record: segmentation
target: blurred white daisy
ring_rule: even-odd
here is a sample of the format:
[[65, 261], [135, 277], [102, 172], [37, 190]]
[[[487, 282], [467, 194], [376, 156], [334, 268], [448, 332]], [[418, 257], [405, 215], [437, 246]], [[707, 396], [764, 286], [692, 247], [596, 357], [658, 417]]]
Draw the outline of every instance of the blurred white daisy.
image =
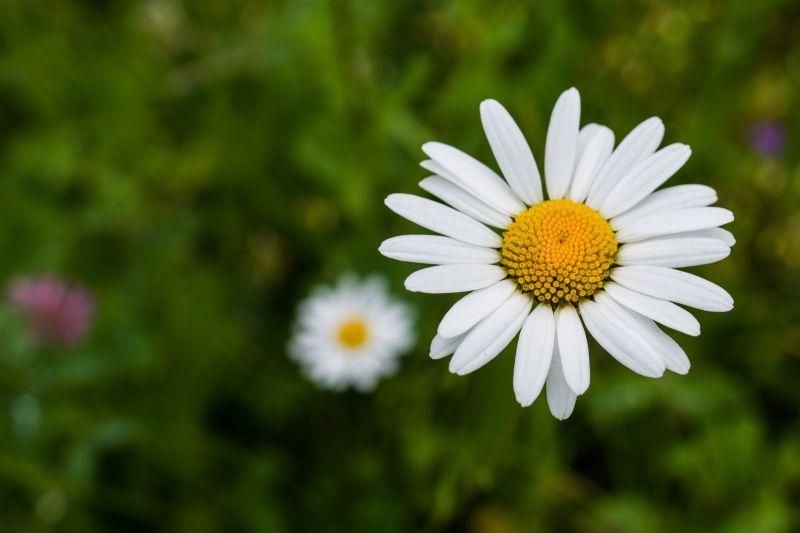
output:
[[374, 276], [361, 280], [352, 275], [345, 275], [333, 286], [321, 286], [314, 289], [311, 295], [300, 304], [293, 337], [289, 346], [290, 355], [299, 363], [309, 378], [324, 388], [342, 390], [350, 386], [362, 392], [371, 391], [381, 378], [392, 374], [397, 370], [399, 357], [410, 348], [413, 342], [412, 318], [409, 306], [389, 295], [385, 280]]
[[[607, 127], [592, 123], [580, 128], [580, 96], [574, 87], [561, 94], [551, 114], [544, 154], [545, 195], [532, 151], [512, 117], [496, 100], [486, 100], [479, 106], [483, 127], [504, 179], [484, 164], [453, 147], [433, 141], [422, 146], [429, 158], [420, 164], [434, 174], [419, 183], [422, 188], [451, 206], [410, 194], [391, 194], [385, 204], [404, 218], [442, 235], [409, 235], [391, 238], [380, 244], [381, 254], [398, 260], [437, 265], [414, 272], [404, 281], [407, 290], [431, 293], [469, 292], [443, 317], [431, 346], [431, 358], [441, 358], [451, 354], [450, 371], [464, 376], [489, 362], [519, 334], [512, 385], [519, 404], [529, 406], [546, 386], [548, 406], [555, 417], [563, 420], [571, 415], [577, 397], [588, 389], [590, 378], [589, 353], [584, 327], [618, 362], [646, 377], [660, 377], [666, 369], [685, 375], [690, 365], [686, 354], [655, 322], [690, 335], [699, 335], [699, 322], [677, 303], [707, 311], [729, 311], [734, 303], [729, 294], [715, 283], [676, 269], [715, 262], [728, 256], [735, 238], [720, 226], [734, 220], [730, 210], [709, 206], [718, 200], [714, 190], [704, 185], [682, 185], [656, 190], [684, 165], [691, 153], [689, 146], [677, 143], [657, 150], [665, 132], [662, 121], [655, 116], [639, 124], [614, 148], [614, 133]], [[488, 227], [500, 228], [502, 236]]]

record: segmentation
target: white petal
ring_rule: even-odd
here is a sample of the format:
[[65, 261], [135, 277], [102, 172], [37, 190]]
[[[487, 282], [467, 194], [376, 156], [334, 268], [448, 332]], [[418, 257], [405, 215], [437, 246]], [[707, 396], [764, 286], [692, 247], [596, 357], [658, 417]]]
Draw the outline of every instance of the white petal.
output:
[[599, 171], [591, 186], [586, 204], [595, 209], [599, 209], [611, 191], [625, 174], [636, 165], [654, 152], [662, 140], [664, 132], [664, 125], [658, 117], [651, 117], [638, 125], [623, 139]]
[[520, 129], [506, 109], [498, 101], [489, 99], [482, 102], [480, 106], [480, 113], [484, 130], [500, 169], [514, 192], [529, 205], [541, 203], [543, 199], [540, 174], [530, 147]]
[[[602, 126], [598, 126], [584, 150], [581, 150], [572, 182], [569, 189], [569, 198], [580, 203], [584, 201], [593, 181], [603, 164], [607, 161], [613, 150], [614, 134], [610, 129]], [[586, 127], [580, 131], [582, 135]]]
[[696, 184], [689, 184], [670, 187], [654, 192], [629, 210], [610, 221], [613, 229], [617, 229], [628, 221], [657, 212], [662, 212], [691, 207], [703, 207], [711, 205], [717, 201], [717, 194], [713, 188]]
[[578, 91], [574, 88], [570, 88], [559, 97], [553, 109], [547, 133], [545, 153], [545, 176], [547, 192], [550, 199], [562, 198], [570, 183], [574, 169], [578, 144], [578, 139], [580, 116], [580, 97]]
[[673, 303], [665, 300], [645, 295], [612, 282], [604, 285], [603, 289], [614, 299], [622, 305], [668, 327], [692, 336], [700, 335], [700, 325], [696, 318], [689, 312]]
[[443, 318], [438, 327], [438, 334], [446, 337], [453, 337], [463, 333], [471, 328], [507, 300], [514, 292], [517, 285], [512, 280], [504, 279], [488, 287], [469, 293], [453, 305]]
[[421, 292], [433, 294], [465, 292], [484, 288], [505, 278], [507, 274], [503, 267], [497, 265], [477, 264], [447, 264], [425, 268], [417, 271], [408, 276], [405, 281], [406, 289], [413, 292]]
[[645, 240], [653, 237], [686, 232], [715, 227], [729, 223], [734, 219], [732, 212], [726, 209], [715, 207], [698, 207], [672, 210], [667, 213], [658, 212], [637, 218], [633, 221], [627, 222], [618, 229], [616, 235], [618, 242], [633, 242]]
[[712, 263], [723, 259], [730, 254], [730, 248], [720, 240], [711, 238], [699, 238], [671, 236], [673, 238], [660, 238], [622, 245], [617, 255], [617, 264], [624, 265], [646, 264], [676, 268], [688, 267]]
[[467, 243], [482, 246], [499, 248], [502, 244], [502, 238], [491, 230], [479, 222], [456, 210], [434, 201], [410, 194], [397, 193], [389, 195], [384, 202], [391, 210], [403, 217], [423, 227], [442, 234]]
[[[508, 215], [515, 215], [524, 210], [525, 206], [509, 187], [504, 180], [488, 167], [471, 156], [451, 146], [436, 142], [428, 142], [423, 145], [422, 149], [431, 158], [447, 169], [451, 176], [455, 177], [457, 184], [492, 207]], [[441, 177], [450, 178], [446, 175]]]
[[435, 335], [431, 343], [429, 356], [433, 359], [440, 359], [452, 354], [458, 347], [466, 336], [466, 333], [455, 337], [447, 338], [440, 335]]
[[565, 379], [571, 390], [576, 394], [583, 394], [589, 388], [590, 379], [589, 349], [584, 329], [577, 312], [572, 305], [561, 305], [555, 313], [556, 322], [557, 342]]
[[722, 228], [714, 227], [705, 229], [679, 233], [671, 235], [667, 235], [654, 238], [655, 239], [664, 239], [674, 237], [688, 237], [709, 238], [713, 238], [724, 242], [728, 247], [733, 247], [737, 241], [731, 232]]
[[443, 178], [452, 183], [457, 185], [459, 184], [459, 180], [452, 172], [436, 161], [432, 159], [428, 159], [420, 162], [420, 166], [434, 174]]
[[627, 288], [644, 294], [707, 311], [721, 312], [728, 311], [733, 308], [733, 299], [725, 290], [711, 282], [690, 273], [663, 267], [655, 266], [636, 265], [632, 266], [618, 267], [612, 271], [611, 278]]
[[635, 320], [628, 311], [609, 298], [602, 298], [603, 294], [597, 294], [595, 301], [585, 300], [580, 303], [580, 309], [583, 320], [588, 330], [595, 339], [605, 350], [622, 364], [637, 373], [647, 377], [661, 377], [666, 367], [662, 359], [650, 344], [638, 334]]
[[687, 374], [691, 365], [689, 360], [685, 352], [675, 340], [661, 330], [652, 320], [634, 312], [632, 315], [642, 327], [642, 331], [644, 335], [662, 358], [665, 364], [666, 368], [673, 372], [683, 375]]
[[571, 416], [576, 402], [577, 396], [570, 388], [563, 373], [563, 365], [561, 361], [558, 347], [555, 347], [553, 358], [548, 374], [546, 384], [546, 393], [548, 406], [553, 416], [559, 420], [564, 420]]
[[511, 218], [491, 207], [454, 183], [439, 176], [431, 176], [419, 182], [421, 188], [463, 213], [485, 224], [504, 229], [512, 223]]
[[459, 375], [464, 375], [477, 369], [489, 362], [503, 350], [513, 339], [522, 326], [532, 307], [532, 301], [528, 296], [516, 291], [509, 299], [471, 330], [456, 351], [450, 362], [450, 371]]
[[[578, 137], [578, 146], [576, 156], [578, 160], [580, 158], [587, 148], [589, 144], [597, 133], [603, 130], [607, 130], [610, 131], [610, 129], [602, 125], [594, 123], [588, 123], [580, 129]], [[612, 142], [612, 149], [613, 147], [613, 140]]]
[[676, 173], [688, 160], [691, 154], [690, 146], [677, 143], [668, 146], [649, 156], [633, 167], [617, 184], [611, 191], [603, 203], [599, 211], [607, 219], [618, 215], [631, 208], [649, 195]]
[[549, 304], [543, 304], [537, 306], [523, 324], [517, 346], [513, 378], [513, 387], [517, 401], [524, 407], [530, 406], [540, 393], [545, 382], [552, 358], [555, 339], [555, 322], [553, 313]]
[[387, 257], [397, 260], [417, 263], [436, 264], [468, 263], [479, 264], [494, 264], [500, 260], [500, 254], [496, 249], [476, 246], [464, 243], [451, 238], [434, 235], [406, 235], [390, 238], [382, 242], [379, 248], [380, 253]]

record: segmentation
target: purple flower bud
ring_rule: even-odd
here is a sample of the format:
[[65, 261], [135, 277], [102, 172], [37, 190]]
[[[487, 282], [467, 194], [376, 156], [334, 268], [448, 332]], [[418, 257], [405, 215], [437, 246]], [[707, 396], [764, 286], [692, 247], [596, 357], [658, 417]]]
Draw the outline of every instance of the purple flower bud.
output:
[[786, 135], [785, 130], [781, 123], [775, 120], [762, 120], [751, 125], [749, 129], [749, 137], [752, 150], [762, 155], [773, 156], [781, 154], [784, 148]]
[[23, 317], [34, 341], [39, 345], [72, 347], [79, 343], [89, 330], [95, 307], [93, 298], [84, 287], [72, 285], [64, 281], [47, 276], [36, 278], [21, 278], [10, 283], [7, 289], [7, 298], [13, 308], [17, 310]]

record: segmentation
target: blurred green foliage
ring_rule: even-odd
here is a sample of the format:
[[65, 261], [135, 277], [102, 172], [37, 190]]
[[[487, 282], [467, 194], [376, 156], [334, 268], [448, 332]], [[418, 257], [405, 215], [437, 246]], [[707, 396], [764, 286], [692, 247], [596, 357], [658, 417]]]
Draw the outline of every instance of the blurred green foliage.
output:
[[[800, 302], [800, 158], [793, 146], [799, 135], [800, 7], [795, 0], [536, 2], [531, 9], [518, 2], [226, 1], [91, 1], [3, 0], [0, 11], [0, 275], [4, 281], [20, 273], [54, 272], [87, 283], [100, 302], [93, 338], [70, 353], [35, 350], [10, 312], [0, 311], [0, 526], [2, 532], [426, 531], [788, 531], [800, 529]], [[375, 251], [380, 240], [413, 229], [381, 204], [386, 193], [418, 191], [422, 142], [441, 139], [491, 162], [478, 117], [478, 103], [489, 96], [504, 102], [525, 131], [540, 162], [550, 108], [561, 90], [573, 85], [582, 90], [583, 120], [607, 124], [621, 136], [646, 116], [661, 115], [667, 126], [666, 142], [687, 142], [695, 153], [675, 182], [702, 182], [717, 188], [722, 205], [735, 211], [738, 243], [728, 261], [695, 270], [729, 288], [738, 304], [732, 314], [699, 313], [704, 335], [678, 338], [693, 359], [691, 374], [650, 380], [633, 375], [593, 346], [592, 386], [565, 424], [552, 420], [543, 401], [520, 410], [511, 391], [513, 357], [508, 352], [475, 375], [459, 379], [427, 357], [427, 344], [453, 297], [405, 295], [419, 310], [419, 341], [399, 372], [370, 395], [324, 393], [303, 379], [284, 351], [296, 302], [316, 282], [334, 280], [342, 270], [386, 272], [397, 294], [412, 266], [383, 259]], [[787, 130], [788, 148], [783, 156], [766, 157], [749, 150], [747, 128], [761, 119], [779, 120]]]

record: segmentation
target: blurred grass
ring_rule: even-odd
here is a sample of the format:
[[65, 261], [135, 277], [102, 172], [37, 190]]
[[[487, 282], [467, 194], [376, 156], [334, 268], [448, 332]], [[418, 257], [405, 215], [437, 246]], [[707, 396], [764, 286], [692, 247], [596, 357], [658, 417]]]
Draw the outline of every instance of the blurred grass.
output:
[[[69, 355], [35, 350], [24, 340], [19, 322], [4, 309], [0, 314], [0, 530], [5, 531], [164, 531], [177, 532], [318, 530], [377, 531], [790, 531], [800, 529], [800, 432], [798, 428], [800, 357], [800, 167], [796, 150], [800, 59], [800, 7], [793, 0], [742, 1], [540, 2], [530, 9], [516, 2], [229, 1], [59, 2], [8, 0], [0, 4], [0, 270], [3, 281], [23, 272], [56, 272], [89, 284], [101, 304], [96, 331], [90, 341]], [[734, 254], [721, 264], [696, 269], [732, 291], [738, 305], [729, 315], [700, 314], [703, 336], [679, 339], [694, 361], [691, 374], [650, 381], [631, 374], [593, 346], [593, 385], [567, 423], [552, 421], [542, 400], [522, 411], [512, 398], [510, 353], [466, 379], [427, 359], [427, 343], [452, 298], [403, 295], [420, 309], [420, 339], [399, 374], [370, 395], [320, 393], [286, 358], [285, 347], [295, 303], [316, 282], [333, 280], [343, 269], [386, 272], [398, 294], [411, 267], [381, 258], [375, 251], [380, 240], [412, 229], [381, 204], [389, 191], [415, 192], [423, 141], [442, 140], [492, 162], [478, 119], [478, 103], [489, 96], [501, 100], [519, 121], [540, 163], [549, 110], [560, 91], [574, 84], [582, 91], [583, 120], [608, 124], [621, 137], [647, 115], [660, 115], [667, 126], [666, 142], [690, 143], [695, 154], [674, 181], [708, 183], [736, 215]], [[780, 157], [762, 157], [748, 148], [747, 127], [760, 119], [776, 119], [787, 129], [788, 150]]]

